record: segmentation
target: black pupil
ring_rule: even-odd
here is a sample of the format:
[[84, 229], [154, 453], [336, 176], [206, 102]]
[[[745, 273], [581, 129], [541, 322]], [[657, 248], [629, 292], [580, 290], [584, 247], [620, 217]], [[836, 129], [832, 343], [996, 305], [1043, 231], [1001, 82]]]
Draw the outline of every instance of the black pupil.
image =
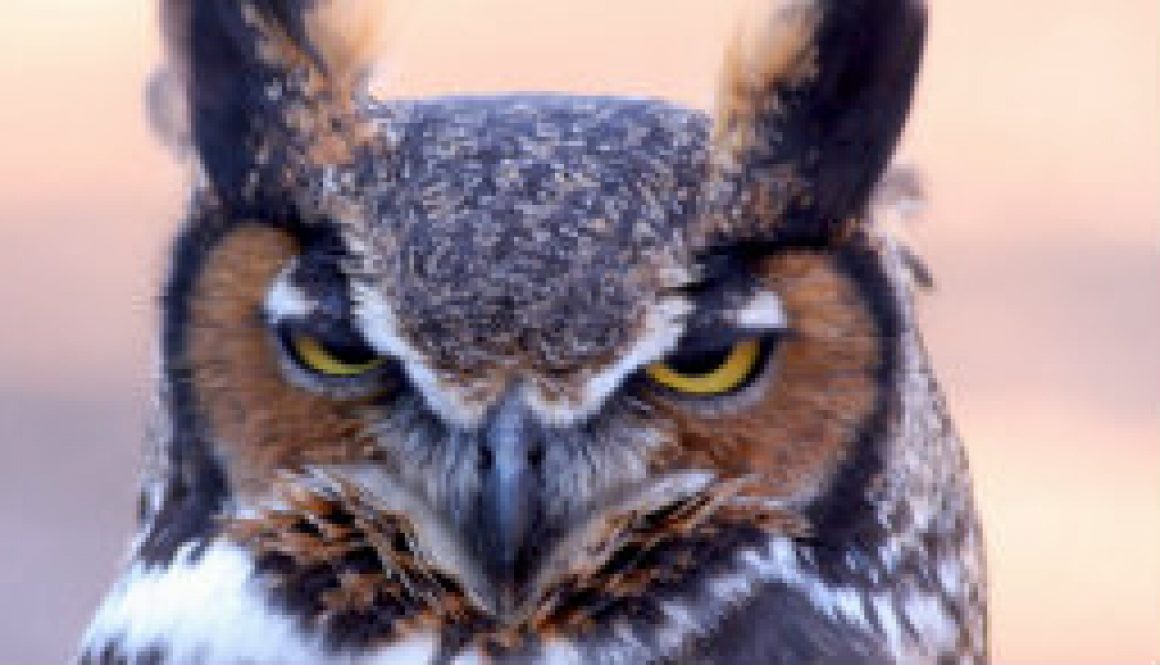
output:
[[299, 337], [308, 337], [314, 339], [331, 358], [340, 363], [353, 366], [365, 365], [378, 359], [379, 355], [360, 336], [347, 326], [326, 326], [325, 331], [311, 330], [305, 327], [292, 326], [283, 329], [282, 336], [287, 349], [295, 350], [294, 338]]
[[336, 360], [347, 365], [362, 365], [372, 362], [378, 357], [374, 350], [360, 340], [355, 339], [333, 340], [320, 337], [319, 342], [329, 355]]
[[703, 350], [688, 352], [682, 352], [669, 357], [666, 362], [670, 369], [679, 374], [690, 376], [700, 376], [710, 374], [722, 367], [732, 353], [733, 347], [728, 348]]

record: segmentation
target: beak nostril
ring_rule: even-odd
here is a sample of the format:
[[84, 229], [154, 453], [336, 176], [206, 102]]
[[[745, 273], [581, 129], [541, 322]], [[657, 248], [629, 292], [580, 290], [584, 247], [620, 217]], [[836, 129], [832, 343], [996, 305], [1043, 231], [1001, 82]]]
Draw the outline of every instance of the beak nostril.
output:
[[540, 469], [543, 465], [545, 454], [544, 445], [537, 443], [529, 448], [527, 455], [528, 464], [535, 469]]

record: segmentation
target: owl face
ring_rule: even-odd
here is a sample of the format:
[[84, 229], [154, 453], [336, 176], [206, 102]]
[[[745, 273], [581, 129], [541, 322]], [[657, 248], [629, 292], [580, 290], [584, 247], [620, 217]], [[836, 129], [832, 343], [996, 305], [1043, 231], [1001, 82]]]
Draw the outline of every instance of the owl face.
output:
[[[347, 3], [222, 2], [164, 4], [202, 173], [165, 295], [163, 404], [168, 425], [147, 478], [137, 556], [146, 571], [209, 568], [226, 549], [239, 560], [264, 612], [293, 622], [295, 646], [321, 640], [326, 654], [373, 654], [416, 643], [432, 657], [555, 662], [627, 658], [644, 662], [687, 654], [777, 662], [819, 657], [872, 660], [978, 649], [977, 628], [957, 628], [978, 585], [931, 583], [945, 558], [958, 576], [973, 529], [966, 486], [948, 483], [959, 507], [930, 486], [930, 461], [957, 455], [957, 444], [923, 447], [931, 431], [903, 432], [904, 413], [933, 408], [929, 388], [909, 402], [902, 388], [922, 363], [908, 324], [908, 284], [897, 251], [868, 220], [869, 198], [901, 130], [921, 49], [924, 10], [912, 2], [787, 3], [732, 47], [715, 116], [652, 101], [539, 95], [375, 103], [360, 95], [364, 39]], [[948, 598], [926, 626], [900, 609], [871, 620], [861, 611], [894, 602], [890, 586]], [[211, 634], [194, 640], [222, 658], [286, 658], [287, 651], [215, 643]], [[793, 615], [773, 628], [729, 615], [749, 602], [757, 616]], [[732, 624], [736, 639], [709, 639]]]
[[547, 551], [611, 497], [670, 474], [709, 471], [722, 477], [761, 476], [762, 496], [802, 508], [820, 497], [887, 401], [897, 329], [893, 302], [875, 296], [888, 286], [865, 246], [730, 246], [693, 255], [688, 235], [699, 214], [708, 164], [707, 119], [655, 103], [600, 100], [499, 98], [382, 108], [401, 140], [391, 147], [392, 161], [370, 165], [373, 218], [321, 219], [289, 230], [266, 224], [232, 225], [205, 253], [190, 295], [183, 364], [189, 366], [195, 416], [210, 434], [238, 496], [248, 502], [265, 500], [282, 472], [320, 465], [372, 467], [420, 498], [489, 572], [477, 583], [493, 596], [503, 584], [527, 585]]

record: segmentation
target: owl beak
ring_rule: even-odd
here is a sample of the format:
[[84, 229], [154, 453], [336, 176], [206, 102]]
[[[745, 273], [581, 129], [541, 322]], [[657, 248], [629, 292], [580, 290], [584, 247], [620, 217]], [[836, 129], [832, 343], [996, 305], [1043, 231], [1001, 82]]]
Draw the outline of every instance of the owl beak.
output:
[[523, 602], [529, 580], [537, 564], [542, 543], [537, 544], [537, 534], [542, 533], [542, 499], [541, 462], [543, 455], [543, 433], [522, 404], [508, 403], [498, 409], [489, 420], [480, 442], [480, 489], [477, 518], [476, 549], [491, 587], [493, 609], [498, 617], [511, 616]]

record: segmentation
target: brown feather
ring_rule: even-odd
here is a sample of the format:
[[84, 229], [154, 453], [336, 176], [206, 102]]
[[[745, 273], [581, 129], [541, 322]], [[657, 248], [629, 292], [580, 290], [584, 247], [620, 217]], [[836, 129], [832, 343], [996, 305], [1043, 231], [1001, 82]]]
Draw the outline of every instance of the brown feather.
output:
[[232, 483], [243, 496], [265, 491], [279, 470], [298, 468], [302, 465], [353, 462], [372, 454], [373, 442], [359, 414], [366, 400], [337, 400], [304, 391], [288, 383], [281, 368], [274, 339], [260, 315], [261, 305], [277, 274], [298, 251], [290, 236], [269, 227], [243, 225], [220, 242], [208, 259], [198, 281], [191, 309], [189, 363], [198, 405], [212, 437], [218, 444], [217, 452], [228, 460]]
[[850, 277], [844, 274], [828, 254], [796, 251], [767, 259], [760, 271], [766, 286], [781, 296], [792, 330], [780, 344], [774, 362], [772, 380], [758, 403], [716, 415], [705, 415], [658, 394], [651, 401], [674, 422], [673, 444], [658, 452], [658, 464], [666, 467], [709, 468], [728, 478], [756, 474], [761, 478], [761, 494], [786, 499], [808, 499], [821, 491], [831, 474], [848, 455], [858, 427], [874, 408], [880, 388], [874, 377], [882, 359], [883, 347], [873, 316]]

